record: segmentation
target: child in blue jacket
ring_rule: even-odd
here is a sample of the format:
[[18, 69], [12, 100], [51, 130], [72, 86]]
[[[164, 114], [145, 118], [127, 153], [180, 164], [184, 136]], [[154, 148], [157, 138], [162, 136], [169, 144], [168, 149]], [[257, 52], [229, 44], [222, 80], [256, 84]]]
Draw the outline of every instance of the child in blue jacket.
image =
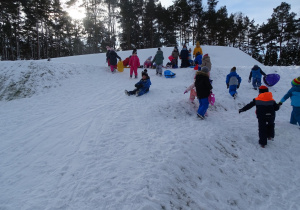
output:
[[258, 65], [254, 65], [254, 66], [251, 70], [249, 77], [249, 81], [248, 81], [250, 84], [251, 80], [252, 77], [252, 84], [254, 89], [257, 90], [261, 85], [261, 81], [262, 75], [266, 76], [266, 75], [261, 69]]
[[142, 73], [142, 79], [137, 83], [135, 85], [136, 88], [132, 91], [129, 91], [125, 90], [125, 94], [129, 95], [128, 96], [132, 95], [136, 95], [137, 97], [142, 95], [150, 91], [149, 90], [151, 83], [149, 75], [148, 77], [147, 69], [145, 69]]
[[281, 106], [283, 102], [284, 102], [289, 98], [291, 98], [291, 104], [293, 107], [293, 108], [290, 119], [290, 123], [295, 125], [298, 123], [300, 126], [300, 77], [293, 79], [291, 83], [292, 84], [292, 88], [285, 94], [278, 104]]
[[239, 87], [241, 82], [241, 78], [236, 72], [236, 67], [234, 67], [230, 70], [232, 71], [227, 75], [226, 79], [227, 89], [229, 89], [229, 92], [232, 97], [234, 97], [234, 100], [237, 96], [237, 90]]

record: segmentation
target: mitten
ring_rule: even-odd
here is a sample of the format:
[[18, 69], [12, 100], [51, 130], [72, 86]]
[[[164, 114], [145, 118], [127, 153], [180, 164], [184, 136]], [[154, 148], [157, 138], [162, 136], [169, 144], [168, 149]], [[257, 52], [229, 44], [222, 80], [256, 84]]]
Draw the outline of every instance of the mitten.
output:
[[227, 84], [227, 90], [229, 88], [229, 84]]
[[278, 105], [281, 106], [282, 104], [282, 102], [279, 102]]
[[249, 79], [248, 81], [250, 84], [251, 80], [251, 79]]
[[239, 87], [239, 83], [237, 86], [237, 90]]
[[242, 109], [239, 109], [239, 113], [244, 112]]
[[189, 91], [185, 90], [184, 93], [185, 94]]

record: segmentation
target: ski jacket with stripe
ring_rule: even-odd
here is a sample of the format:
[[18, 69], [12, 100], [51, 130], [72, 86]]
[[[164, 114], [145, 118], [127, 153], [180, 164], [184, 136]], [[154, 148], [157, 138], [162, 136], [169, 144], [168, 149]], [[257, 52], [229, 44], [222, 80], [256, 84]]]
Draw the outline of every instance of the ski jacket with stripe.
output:
[[227, 75], [226, 80], [226, 84], [230, 86], [231, 85], [239, 85], [241, 82], [241, 77], [234, 71], [232, 72], [231, 72]]
[[279, 110], [279, 106], [273, 98], [272, 93], [270, 92], [266, 92], [260, 94], [248, 104], [244, 106], [241, 110], [244, 111], [246, 111], [250, 109], [254, 106], [256, 106], [256, 112], [257, 118], [262, 118], [275, 117], [275, 111], [277, 111]]

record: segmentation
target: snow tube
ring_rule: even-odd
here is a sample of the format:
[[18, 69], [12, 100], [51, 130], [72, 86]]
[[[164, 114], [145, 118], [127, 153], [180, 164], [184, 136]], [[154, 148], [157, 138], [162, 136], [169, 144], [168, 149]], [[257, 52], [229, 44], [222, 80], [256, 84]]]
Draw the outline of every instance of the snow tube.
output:
[[280, 75], [278, 74], [269, 74], [263, 77], [263, 79], [264, 83], [268, 86], [270, 87], [275, 85], [280, 79]]
[[164, 76], [167, 78], [174, 78], [176, 74], [169, 70], [165, 70], [164, 72]]

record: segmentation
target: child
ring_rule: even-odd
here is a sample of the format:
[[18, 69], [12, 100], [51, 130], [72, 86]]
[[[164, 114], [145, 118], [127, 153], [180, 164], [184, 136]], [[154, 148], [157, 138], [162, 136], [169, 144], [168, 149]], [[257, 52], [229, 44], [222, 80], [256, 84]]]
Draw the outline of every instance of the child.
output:
[[133, 71], [135, 75], [135, 77], [136, 79], [138, 75], [137, 70], [137, 69], [140, 65], [140, 61], [137, 55], [137, 54], [136, 50], [133, 55], [131, 57], [129, 61], [130, 71], [130, 78], [132, 78]]
[[261, 79], [262, 75], [266, 76], [266, 75], [261, 69], [258, 65], [254, 65], [252, 69], [251, 70], [249, 77], [249, 81], [248, 81], [250, 84], [251, 80], [252, 77], [252, 84], [254, 89], [257, 90], [261, 85]]
[[152, 56], [148, 57], [148, 58], [144, 63], [144, 68], [151, 68], [152, 64], [151, 62], [152, 58]]
[[132, 91], [129, 91], [125, 90], [125, 94], [129, 95], [127, 96], [133, 95], [140, 96], [150, 91], [149, 90], [151, 83], [149, 75], [148, 77], [147, 69], [145, 69], [142, 73], [142, 79], [137, 83], [135, 85], [136, 88]]
[[236, 67], [234, 67], [230, 70], [232, 71], [227, 75], [226, 79], [227, 89], [229, 89], [229, 92], [231, 96], [235, 99], [236, 99], [237, 95], [237, 90], [239, 87], [241, 82], [241, 78], [236, 72]]
[[202, 55], [203, 55], [202, 49], [200, 45], [199, 41], [196, 42], [196, 47], [194, 48], [193, 55], [194, 59], [195, 58], [198, 52]]
[[275, 133], [274, 129], [275, 127], [275, 111], [278, 111], [280, 107], [274, 100], [271, 92], [269, 92], [268, 88], [265, 86], [260, 86], [259, 91], [259, 95], [251, 102], [243, 107], [244, 108], [239, 109], [239, 113], [246, 111], [250, 109], [254, 106], [256, 106], [256, 113], [258, 121], [259, 133], [259, 144], [264, 148], [267, 143], [267, 139], [271, 141], [274, 137]]
[[152, 62], [153, 64], [155, 61], [156, 69], [156, 75], [158, 75], [162, 76], [162, 67], [164, 58], [163, 53], [159, 47], [158, 50]]
[[290, 119], [290, 123], [293, 124], [297, 125], [297, 122], [300, 126], [300, 77], [298, 77], [291, 81], [292, 88], [285, 94], [281, 100], [280, 99], [279, 106], [280, 106], [289, 98], [291, 98], [291, 104], [293, 107], [293, 108]]
[[131, 56], [127, 57], [123, 62], [123, 66], [126, 67], [129, 65], [129, 61], [131, 57]]
[[194, 103], [194, 100], [197, 95], [196, 91], [195, 90], [195, 84], [194, 83], [188, 87], [184, 92], [184, 94], [185, 94], [190, 91], [190, 98], [189, 99], [191, 103]]
[[116, 68], [117, 68], [117, 57], [120, 61], [121, 59], [117, 54], [113, 48], [112, 49], [111, 47], [110, 52], [108, 56], [108, 60], [109, 58], [110, 64], [111, 72], [114, 73]]
[[199, 51], [198, 53], [197, 51], [196, 57], [194, 61], [197, 66], [198, 63], [199, 67], [202, 63], [202, 56]]
[[188, 59], [188, 51], [186, 45], [184, 44], [182, 49], [180, 53], [180, 56], [179, 56], [181, 60], [181, 66], [179, 67], [184, 68], [191, 66], [190, 65]]
[[188, 59], [190, 66], [193, 66], [194, 65], [194, 61], [193, 61], [191, 52], [192, 50], [190, 47], [189, 50], [187, 51], [189, 51], [188, 55]]
[[205, 66], [210, 70], [211, 70], [211, 66], [212, 66], [209, 55], [207, 54], [205, 54], [202, 59], [202, 65], [201, 63], [200, 67], [204, 67]]
[[206, 67], [202, 67], [201, 71], [197, 71], [196, 76], [195, 84], [197, 95], [199, 102], [199, 106], [197, 114], [198, 117], [202, 120], [206, 118], [204, 116], [208, 108], [209, 104], [208, 98], [211, 92], [212, 88], [212, 86], [209, 79], [209, 72], [210, 70]]
[[172, 68], [178, 68], [178, 62], [179, 52], [177, 47], [175, 46], [173, 50], [171, 56], [174, 58], [171, 60], [172, 66]]

